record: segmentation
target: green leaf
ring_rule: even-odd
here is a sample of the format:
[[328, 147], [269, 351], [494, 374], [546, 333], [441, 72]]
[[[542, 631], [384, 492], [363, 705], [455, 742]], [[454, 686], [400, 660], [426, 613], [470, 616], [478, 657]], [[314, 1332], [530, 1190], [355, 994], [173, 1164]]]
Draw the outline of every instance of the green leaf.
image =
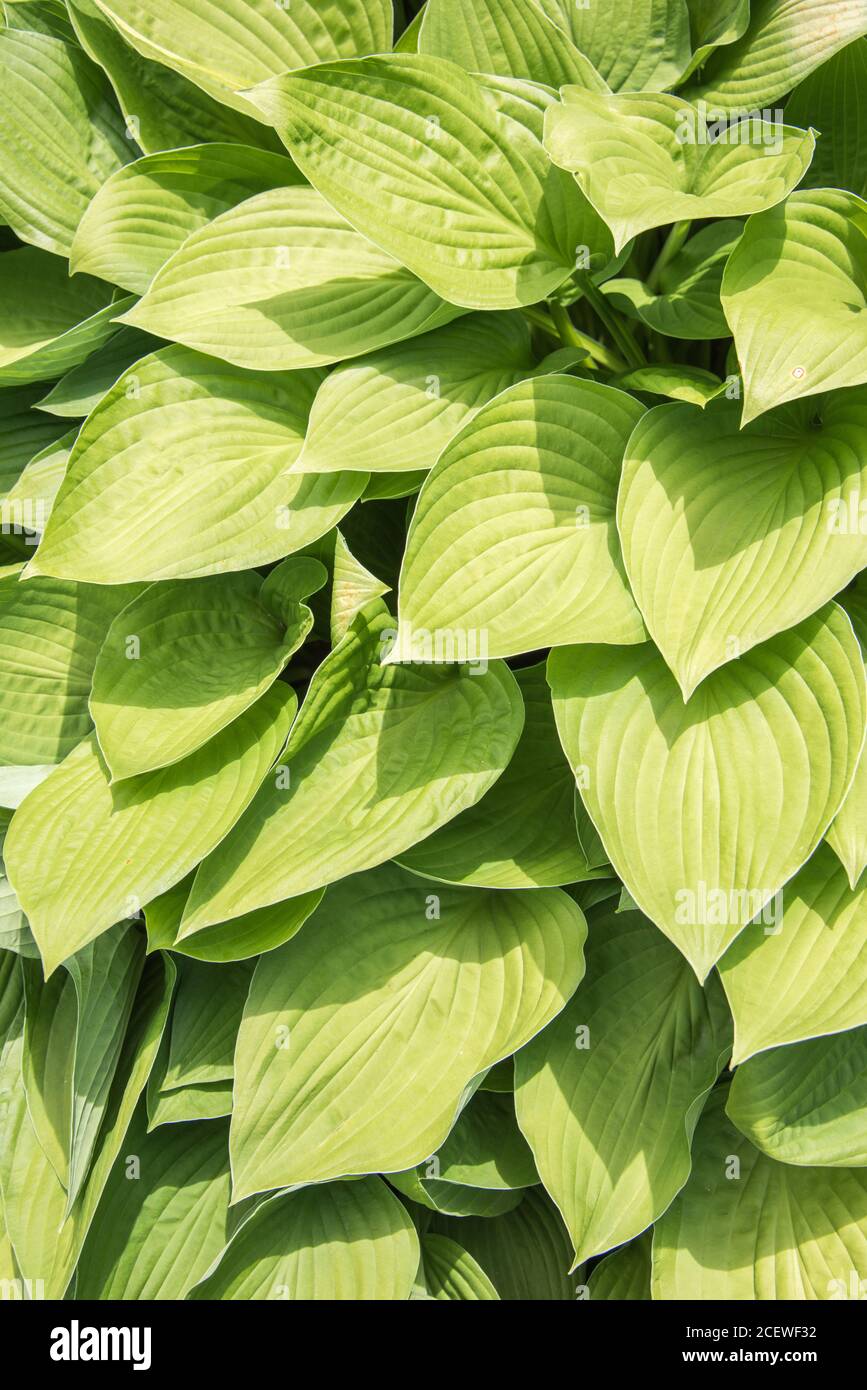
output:
[[646, 1232], [607, 1257], [595, 1267], [588, 1282], [588, 1295], [591, 1300], [602, 1301], [651, 1301], [651, 1258], [652, 1232]]
[[470, 1217], [461, 1220], [440, 1216], [433, 1218], [432, 1232], [452, 1239], [471, 1255], [491, 1281], [501, 1299], [511, 1301], [574, 1300], [577, 1280], [569, 1271], [571, 1251], [568, 1235], [556, 1209], [540, 1189], [532, 1189], [514, 1210], [495, 1220]]
[[168, 958], [160, 957], [146, 965], [111, 1088], [92, 1167], [82, 1193], [66, 1219], [66, 1194], [40, 1145], [28, 1114], [26, 1094], [21, 1079], [21, 1043], [23, 1039], [23, 1010], [20, 1030], [6, 1059], [8, 1081], [0, 1081], [0, 1108], [2, 1112], [4, 1144], [0, 1150], [0, 1182], [9, 1232], [24, 1276], [44, 1281], [46, 1298], [62, 1298], [73, 1276], [78, 1255], [156, 1055], [168, 1010], [174, 971]]
[[867, 381], [867, 203], [853, 194], [831, 190], [796, 192], [783, 205], [750, 220], [726, 267], [722, 289], [722, 304], [734, 337], [745, 386], [743, 424], [784, 402]]
[[570, 0], [541, 0], [542, 8], [572, 39], [582, 53], [588, 57], [613, 90], [662, 89], [672, 85], [684, 68], [690, 56], [689, 13], [686, 0], [634, 0], [602, 6]]
[[112, 302], [113, 287], [86, 275], [69, 279], [66, 263], [30, 246], [0, 256], [0, 294], [5, 308], [0, 336], [0, 384], [22, 385], [55, 377], [78, 365], [116, 331], [112, 319], [133, 301]]
[[847, 617], [835, 604], [710, 675], [685, 706], [680, 689], [652, 644], [631, 648], [589, 646], [553, 651], [548, 663], [558, 731], [573, 770], [582, 770], [582, 794], [613, 866], [639, 908], [681, 949], [702, 981], [730, 943], [758, 913], [775, 924], [781, 906], [776, 895], [813, 852], [849, 788], [863, 741], [867, 711], [863, 662]]
[[11, 524], [13, 531], [24, 531], [28, 544], [35, 543], [44, 528], [66, 470], [70, 453], [78, 432], [77, 426], [33, 456], [0, 504], [0, 517], [4, 524]]
[[695, 1136], [693, 1173], [685, 1189], [654, 1229], [652, 1297], [667, 1300], [823, 1300], [859, 1297], [867, 1271], [867, 1173], [862, 1169], [801, 1168], [775, 1162], [761, 1154], [731, 1125], [725, 1114], [726, 1089], [714, 1091]]
[[69, 18], [64, 0], [7, 0], [3, 7], [6, 28], [47, 34], [73, 44], [77, 41]]
[[[855, 888], [867, 864], [867, 757], [863, 751], [851, 789], [826, 836], [827, 841], [839, 858], [846, 869], [851, 888]], [[867, 663], [867, 586], [862, 579], [839, 598], [850, 618], [863, 654]]]
[[[113, 924], [177, 882], [223, 838], [250, 801], [284, 743], [295, 705], [294, 692], [280, 683], [206, 745], [181, 763], [112, 787], [93, 734], [76, 747], [66, 760], [28, 796], [13, 818], [4, 847], [5, 867], [39, 945], [47, 977], [63, 961]], [[44, 845], [52, 844], [52, 875], [44, 873]]]
[[802, 186], [809, 188], [830, 188], [845, 189], [867, 199], [867, 150], [864, 145], [863, 134], [867, 113], [867, 40], [857, 39], [844, 48], [802, 82], [786, 102], [786, 119], [790, 124], [803, 125], [809, 121], [820, 133], [816, 154]]
[[196, 1084], [224, 1081], [232, 1078], [235, 1042], [253, 971], [253, 962], [219, 966], [190, 960], [181, 962], [173, 1012], [167, 1064], [161, 1083], [161, 1090], [168, 1091]]
[[324, 381], [314, 402], [305, 443], [293, 472], [327, 472], [345, 469], [375, 473], [429, 469], [464, 422], [498, 393], [535, 373], [528, 322], [518, 313], [494, 313], [470, 315], [435, 331], [336, 368]]
[[388, 1174], [390, 1185], [414, 1203], [428, 1211], [464, 1218], [472, 1216], [489, 1219], [501, 1216], [517, 1207], [524, 1198], [524, 1189], [475, 1188], [427, 1176], [430, 1160], [406, 1171]]
[[451, 1238], [429, 1232], [421, 1238], [421, 1253], [426, 1286], [433, 1298], [440, 1300], [483, 1301], [499, 1300], [499, 1295], [488, 1277], [474, 1258]]
[[419, 1262], [419, 1241], [412, 1222], [402, 1205], [378, 1176], [355, 1182], [318, 1185], [265, 1201], [239, 1229], [213, 1271], [197, 1287], [191, 1297], [204, 1300], [391, 1301], [408, 1300]]
[[[39, 954], [28, 925], [17, 898], [7, 877], [0, 857], [0, 951], [8, 953], [13, 952], [28, 959], [37, 959]], [[2, 813], [4, 822], [0, 834], [0, 853], [8, 824], [10, 813], [6, 811]], [[2, 995], [2, 984], [0, 984], [0, 995]], [[0, 963], [5, 959], [0, 956]]]
[[576, 83], [594, 90], [607, 90], [606, 84], [589, 60], [533, 0], [476, 0], [470, 7], [457, 0], [429, 0], [424, 9], [418, 47], [419, 53], [452, 60], [470, 72], [529, 79], [556, 89], [568, 83]]
[[155, 62], [150, 62], [130, 46], [101, 12], [94, 0], [67, 0], [67, 8], [79, 41], [90, 57], [104, 69], [126, 119], [128, 135], [147, 153], [195, 145], [207, 140], [222, 140], [251, 145], [268, 143], [268, 134], [256, 120], [220, 103], [178, 73], [163, 65], [164, 54]]
[[867, 913], [867, 888], [851, 890], [844, 871], [830, 847], [822, 845], [785, 891], [782, 916], [772, 930], [758, 922], [750, 926], [720, 961], [720, 974], [735, 1021], [734, 1062], [739, 1063], [767, 1049], [853, 1028], [867, 1023]]
[[77, 1023], [77, 1006], [76, 993], [69, 974], [65, 971], [46, 983], [38, 966], [28, 960], [21, 963], [25, 1001], [24, 1043], [21, 1061], [21, 1078], [26, 1092], [29, 1115], [35, 1134], [59, 1181], [66, 1188], [68, 1184], [74, 1086], [73, 1074]]
[[522, 729], [523, 707], [517, 683], [503, 663], [475, 673], [468, 667], [382, 667], [378, 661], [385, 635], [394, 631], [382, 605], [377, 602], [360, 613], [344, 639], [316, 671], [280, 767], [267, 779], [249, 812], [198, 871], [182, 924], [181, 936], [322, 886], [395, 857], [481, 799], [508, 765]]
[[508, 1191], [536, 1186], [539, 1178], [529, 1146], [518, 1128], [512, 1094], [479, 1091], [462, 1109], [451, 1131], [436, 1153], [426, 1159], [416, 1171], [420, 1180], [431, 1179], [438, 1183], [499, 1191]]
[[423, 487], [412, 520], [401, 574], [398, 640], [388, 660], [449, 661], [449, 648], [467, 656], [508, 656], [548, 646], [595, 640], [616, 643], [641, 643], [645, 632], [625, 579], [613, 518], [624, 448], [644, 409], [625, 393], [600, 384], [555, 374], [528, 380], [504, 392], [479, 411], [447, 446]]
[[578, 252], [589, 252], [593, 269], [601, 269], [612, 257], [609, 233], [567, 177], [552, 170], [541, 144], [544, 112], [554, 104], [553, 94], [536, 84], [508, 78], [478, 79], [443, 58], [398, 54], [328, 65], [278, 77], [256, 89], [252, 97], [276, 127], [300, 169], [340, 213], [453, 305], [490, 310], [535, 303], [562, 284], [575, 269]]
[[748, 26], [750, 18], [751, 0], [687, 0], [690, 22], [690, 30], [693, 53], [688, 65], [679, 81], [683, 82], [703, 66], [709, 56], [718, 46], [732, 43], [743, 36]]
[[137, 933], [125, 923], [111, 930], [69, 960], [68, 972], [43, 985], [40, 966], [25, 966], [26, 1019], [23, 1076], [31, 1118], [41, 1143], [67, 1193], [67, 1210], [71, 1209], [83, 1185], [91, 1163], [143, 965], [143, 943]]
[[0, 807], [16, 809], [28, 794], [54, 771], [56, 764], [30, 766], [26, 765], [0, 766]]
[[737, 41], [716, 49], [689, 90], [690, 99], [703, 101], [724, 111], [746, 111], [778, 99], [796, 87], [810, 73], [860, 35], [867, 33], [867, 3], [863, 0], [751, 0], [750, 26]]
[[617, 519], [627, 574], [648, 629], [688, 699], [709, 673], [808, 616], [840, 591], [867, 562], [867, 535], [848, 523], [867, 485], [867, 460], [858, 454], [867, 423], [867, 387], [792, 404], [739, 429], [740, 409], [734, 402], [716, 401], [702, 411], [691, 405], [665, 405], [645, 415], [626, 448]]
[[425, 883], [392, 866], [332, 887], [308, 930], [260, 960], [251, 988], [235, 1054], [235, 1106], [232, 1123], [234, 1198], [296, 1182], [321, 1182], [344, 1174], [401, 1171], [434, 1153], [452, 1128], [464, 1089], [475, 1075], [524, 1044], [561, 1009], [583, 974], [584, 917], [567, 896], [554, 889], [504, 894], [444, 887], [432, 905]]
[[622, 389], [627, 389], [641, 396], [646, 394], [663, 396], [695, 405], [702, 409], [726, 389], [723, 382], [711, 372], [699, 368], [677, 364], [662, 364], [635, 369], [617, 376], [610, 383]]
[[814, 134], [755, 118], [721, 131], [707, 127], [705, 113], [681, 98], [668, 94], [605, 95], [569, 86], [561, 92], [562, 103], [551, 107], [545, 118], [545, 146], [554, 164], [575, 174], [584, 193], [611, 230], [618, 253], [638, 233], [676, 221], [695, 218], [728, 217], [760, 212], [780, 202], [799, 182], [810, 163], [815, 145]]
[[736, 1069], [727, 1106], [728, 1117], [753, 1144], [772, 1159], [800, 1166], [867, 1167], [867, 1026], [762, 1053]]
[[121, 328], [101, 347], [89, 355], [85, 361], [65, 374], [37, 403], [40, 410], [65, 419], [69, 418], [77, 420], [89, 415], [110, 388], [130, 366], [160, 346], [157, 340], [132, 328]]
[[[82, 1252], [77, 1271], [76, 1294], [77, 1299], [174, 1300], [185, 1298], [226, 1244], [230, 1179], [226, 1146], [227, 1126], [220, 1120], [197, 1124], [193, 1135], [187, 1126], [165, 1125], [148, 1135], [142, 1108], [125, 1141], [131, 1156], [122, 1156], [115, 1162]], [[130, 1172], [130, 1162], [139, 1165]]]
[[94, 670], [90, 708], [101, 750], [114, 782], [176, 763], [194, 752], [246, 710], [274, 683], [292, 653], [300, 646], [312, 626], [312, 614], [305, 604], [294, 603], [288, 626], [262, 602], [262, 579], [253, 570], [236, 574], [153, 585], [119, 612], [107, 633]]
[[95, 1149], [101, 1124], [108, 1104], [110, 1090], [144, 962], [144, 942], [138, 932], [124, 924], [113, 929], [72, 957], [67, 967], [74, 986], [77, 1003], [77, 1019], [74, 1054], [71, 1136], [67, 1187], [68, 1207], [72, 1206], [85, 1181]]
[[582, 851], [573, 819], [574, 780], [559, 744], [543, 663], [514, 673], [524, 702], [525, 723], [517, 748], [503, 775], [480, 802], [400, 856], [400, 863], [416, 874], [446, 882], [494, 888], [527, 888], [564, 885], [599, 875]]
[[369, 603], [389, 592], [389, 587], [363, 566], [353, 555], [339, 529], [335, 533], [331, 603], [330, 632], [332, 646], [336, 646], [346, 634], [359, 612]]
[[4, 74], [4, 98], [0, 115], [0, 216], [25, 241], [61, 256], [68, 255], [75, 230], [87, 204], [108, 176], [133, 156], [134, 148], [125, 133], [123, 120], [111, 101], [111, 91], [102, 73], [78, 47], [48, 35], [6, 29], [0, 32], [0, 61]]
[[271, 0], [201, 0], [193, 7], [185, 0], [96, 0], [101, 11], [108, 17], [124, 39], [143, 56], [173, 69], [225, 104], [248, 113], [252, 108], [242, 91], [272, 75], [360, 53], [380, 51], [391, 47], [394, 14], [389, 0], [291, 0], [291, 4], [276, 4]]
[[162, 948], [203, 961], [226, 962], [248, 959], [280, 946], [297, 932], [321, 901], [324, 889], [309, 893], [245, 914], [230, 921], [210, 927], [186, 937], [179, 936], [183, 916], [194, 875], [190, 874], [165, 893], [151, 900], [145, 909], [149, 951]]
[[181, 347], [167, 347], [135, 364], [103, 398], [80, 431], [40, 547], [29, 566], [29, 574], [53, 574], [105, 584], [209, 575], [268, 563], [308, 544], [337, 523], [364, 489], [365, 475], [319, 479], [286, 476], [301, 447], [310, 406], [321, 379], [320, 372], [277, 374], [240, 371]]
[[415, 470], [403, 473], [371, 474], [361, 499], [362, 502], [409, 497], [417, 493], [425, 479], [427, 470]]
[[145, 294], [158, 271], [195, 231], [254, 195], [300, 183], [300, 176], [291, 161], [283, 155], [239, 145], [215, 143], [151, 154], [127, 165], [105, 181], [89, 205], [79, 225], [70, 253], [70, 264], [76, 273], [88, 272], [138, 294]]
[[156, 275], [146, 295], [122, 321], [236, 364], [262, 372], [313, 367], [365, 353], [447, 323], [460, 312], [444, 302], [390, 255], [358, 232], [311, 187], [289, 187], [266, 191], [248, 199], [192, 233]]
[[729, 330], [720, 301], [721, 284], [726, 263], [743, 230], [740, 221], [727, 219], [709, 224], [695, 234], [660, 272], [658, 293], [638, 279], [619, 278], [608, 281], [601, 288], [615, 308], [637, 318], [652, 331], [668, 336], [688, 340], [703, 340], [727, 337]]
[[201, 1083], [166, 1092], [158, 1091], [148, 1093], [148, 1133], [165, 1124], [180, 1124], [195, 1121], [218, 1119], [230, 1115], [232, 1108], [232, 1082], [228, 1080], [209, 1083]]
[[115, 615], [137, 595], [134, 586], [107, 588], [52, 579], [39, 579], [24, 583], [12, 576], [0, 580], [0, 761], [37, 765], [61, 762], [93, 728], [88, 703], [97, 655]]
[[662, 1214], [689, 1176], [691, 1135], [706, 1098], [731, 1050], [730, 1020], [719, 982], [712, 978], [703, 991], [683, 956], [638, 912], [597, 918], [589, 930], [586, 978], [559, 1017], [515, 1057], [515, 1100], [518, 1122], [533, 1151], [543, 1183], [563, 1215], [574, 1244], [576, 1265], [635, 1237]]
[[39, 399], [44, 388], [29, 386], [10, 388], [0, 388], [0, 492], [5, 496], [29, 461], [36, 455], [59, 439], [68, 429], [68, 422], [53, 420], [32, 409]]
[[[45, 1294], [58, 1296], [52, 1276], [59, 1231], [64, 1215], [66, 1194], [40, 1142], [29, 1114], [22, 1070], [24, 1046], [24, 1008], [21, 1002], [16, 1012], [10, 1010], [0, 1053], [0, 1123], [4, 1142], [0, 1149], [0, 1193], [2, 1197], [3, 1220], [18, 1274], [23, 1280], [40, 1281]], [[20, 1000], [14, 994], [8, 1002], [15, 1006]], [[17, 958], [12, 957], [19, 981]]]

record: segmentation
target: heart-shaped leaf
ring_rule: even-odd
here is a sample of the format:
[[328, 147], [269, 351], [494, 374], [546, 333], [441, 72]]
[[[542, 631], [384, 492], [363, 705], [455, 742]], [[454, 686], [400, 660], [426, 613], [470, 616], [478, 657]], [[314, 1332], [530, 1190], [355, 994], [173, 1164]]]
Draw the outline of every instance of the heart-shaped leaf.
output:
[[145, 294], [158, 271], [191, 235], [218, 216], [259, 193], [301, 183], [300, 176], [288, 157], [234, 144], [205, 144], [149, 155], [125, 166], [104, 182], [81, 219], [70, 252], [70, 265], [76, 273], [87, 272], [140, 295]]
[[373, 1177], [358, 1182], [318, 1185], [267, 1200], [245, 1221], [228, 1245], [214, 1271], [195, 1288], [191, 1298], [207, 1300], [264, 1300], [391, 1301], [408, 1299], [419, 1262], [419, 1240], [409, 1213], [381, 1179]]
[[651, 1301], [651, 1261], [652, 1229], [620, 1248], [595, 1266], [588, 1282], [588, 1298], [599, 1301]]
[[767, 1049], [853, 1028], [867, 1023], [867, 966], [864, 952], [867, 936], [867, 888], [851, 890], [845, 872], [829, 847], [823, 844], [785, 890], [782, 915], [772, 928], [759, 922], [751, 925], [720, 961], [720, 974], [735, 1021], [734, 1061], [739, 1063]]
[[616, 643], [640, 643], [645, 631], [625, 580], [614, 521], [614, 508], [624, 448], [644, 409], [623, 391], [554, 373], [518, 384], [484, 406], [447, 446], [424, 485], [412, 519], [400, 580], [398, 640], [389, 660], [444, 660], [445, 635], [475, 655], [507, 656], [551, 645], [595, 640]]
[[422, 1237], [421, 1246], [425, 1285], [431, 1297], [442, 1300], [477, 1301], [493, 1301], [499, 1299], [499, 1295], [488, 1277], [474, 1259], [454, 1241], [443, 1235], [428, 1233]]
[[315, 399], [303, 448], [293, 472], [367, 471], [376, 473], [430, 468], [466, 419], [502, 390], [533, 374], [535, 364], [527, 321], [518, 312], [468, 315], [451, 324], [396, 347], [387, 348], [336, 368], [324, 381]]
[[122, 321], [243, 367], [261, 371], [279, 371], [317, 366], [365, 353], [447, 323], [458, 314], [385, 251], [354, 230], [313, 188], [292, 186], [259, 193], [192, 233], [156, 275], [146, 295]]
[[647, 414], [637, 426], [627, 448], [618, 503], [618, 526], [631, 587], [650, 633], [681, 686], [685, 700], [709, 673], [784, 629], [792, 627], [839, 592], [867, 562], [867, 529], [850, 525], [867, 487], [867, 456], [861, 457], [859, 442], [867, 426], [867, 387], [785, 407], [740, 429], [738, 405], [721, 399], [702, 411], [691, 405], [665, 405]]
[[255, 963], [250, 961], [219, 965], [189, 960], [181, 961], [166, 1052], [166, 1064], [159, 1083], [164, 1092], [198, 1084], [204, 1084], [231, 1079], [234, 1073], [233, 1060], [236, 1037], [245, 1005]]
[[863, 1169], [804, 1168], [776, 1162], [760, 1153], [734, 1127], [725, 1114], [726, 1088], [715, 1089], [693, 1139], [693, 1173], [684, 1190], [654, 1228], [652, 1288], [654, 1299], [701, 1301], [725, 1300], [770, 1301], [858, 1298], [867, 1276], [867, 1172]]
[[163, 349], [135, 364], [103, 398], [78, 435], [40, 547], [29, 566], [29, 574], [49, 574], [107, 584], [208, 575], [269, 563], [305, 546], [336, 524], [364, 489], [365, 475], [308, 478], [288, 476], [301, 447], [310, 406], [322, 378], [318, 371], [278, 374], [243, 372], [177, 345]]
[[477, 801], [487, 792], [508, 765], [523, 726], [523, 705], [515, 679], [502, 662], [476, 671], [460, 666], [383, 667], [377, 660], [393, 627], [385, 608], [377, 602], [362, 610], [339, 645], [316, 671], [283, 759], [240, 824], [199, 869], [183, 919], [182, 936], [319, 887], [402, 853]]
[[743, 424], [785, 402], [867, 382], [867, 203], [855, 195], [835, 190], [796, 192], [781, 206], [750, 219], [726, 266], [722, 288], [722, 304], [734, 336], [745, 387]]
[[606, 228], [568, 178], [552, 169], [541, 143], [544, 112], [555, 103], [553, 95], [536, 84], [508, 78], [478, 79], [444, 58], [398, 55], [332, 64], [275, 78], [250, 94], [277, 129], [303, 173], [339, 212], [452, 304], [481, 309], [508, 308], [535, 303], [567, 280], [585, 253], [593, 269], [600, 269], [612, 258], [611, 240]]
[[[114, 782], [175, 763], [194, 752], [251, 705], [269, 688], [312, 627], [313, 617], [306, 604], [296, 602], [282, 618], [267, 606], [260, 575], [250, 571], [194, 581], [172, 581], [151, 587], [120, 612], [106, 634], [94, 671], [90, 708], [101, 750]], [[290, 561], [286, 564], [316, 565], [314, 561]], [[323, 583], [325, 568], [317, 566]]]
[[705, 1098], [730, 1053], [730, 1022], [724, 996], [715, 978], [703, 991], [683, 956], [642, 915], [633, 912], [593, 919], [587, 947], [588, 974], [567, 1006], [552, 1024], [516, 1055], [515, 1101], [519, 1125], [531, 1146], [543, 1182], [564, 1217], [575, 1247], [575, 1265], [637, 1236], [666, 1209], [689, 1175], [692, 1131]]
[[324, 889], [304, 894], [184, 936], [180, 935], [183, 915], [194, 877], [192, 872], [172, 888], [146, 904], [145, 915], [149, 951], [160, 948], [198, 960], [218, 963], [249, 959], [281, 946], [297, 932], [321, 901]]
[[63, 375], [38, 402], [38, 409], [68, 420], [76, 421], [74, 434], [78, 434], [78, 423], [92, 411], [107, 392], [131, 365], [160, 347], [160, 341], [133, 328], [121, 328], [83, 362]]
[[834, 604], [709, 676], [687, 703], [653, 644], [627, 648], [588, 646], [554, 650], [548, 662], [558, 731], [573, 770], [580, 775], [582, 795], [612, 863], [636, 904], [682, 950], [702, 980], [732, 941], [759, 913], [775, 923], [779, 915], [778, 892], [812, 854], [846, 794], [857, 764], [867, 726], [867, 703], [863, 661], [847, 616]]
[[[513, 1094], [478, 1091], [462, 1109], [451, 1132], [437, 1151], [412, 1171], [425, 1186], [432, 1182], [438, 1194], [449, 1185], [491, 1192], [515, 1191], [536, 1186], [539, 1178], [529, 1146], [518, 1128]], [[404, 1190], [399, 1175], [391, 1175], [399, 1190]], [[449, 1207], [434, 1203], [436, 1209], [449, 1211]]]
[[558, 890], [506, 893], [443, 888], [433, 909], [427, 884], [389, 865], [331, 888], [309, 929], [259, 962], [241, 1026], [235, 1058], [235, 1097], [231, 1143], [235, 1200], [252, 1193], [297, 1182], [320, 1182], [343, 1175], [406, 1169], [435, 1151], [452, 1128], [464, 1089], [476, 1074], [524, 1044], [561, 1009], [583, 974], [584, 918], [573, 902]]
[[[296, 703], [294, 691], [279, 682], [222, 732], [184, 761], [112, 787], [93, 735], [83, 741], [53, 773], [30, 793], [14, 817], [4, 844], [5, 866], [40, 948], [47, 977], [62, 962], [121, 918], [136, 914], [142, 905], [183, 878], [227, 833], [247, 805], [284, 744]], [[52, 844], [52, 875], [44, 873], [44, 846]]]
[[679, 220], [715, 217], [725, 218], [760, 212], [777, 204], [798, 184], [811, 160], [816, 141], [812, 133], [753, 119], [719, 130], [708, 127], [704, 112], [678, 97], [666, 94], [605, 95], [569, 86], [562, 91], [562, 103], [549, 108], [545, 118], [545, 147], [556, 165], [575, 174], [584, 193], [611, 230], [618, 253], [638, 233]]
[[760, 1150], [780, 1162], [802, 1166], [867, 1167], [867, 1027], [861, 1027], [762, 1053], [736, 1069], [726, 1109], [735, 1126]]

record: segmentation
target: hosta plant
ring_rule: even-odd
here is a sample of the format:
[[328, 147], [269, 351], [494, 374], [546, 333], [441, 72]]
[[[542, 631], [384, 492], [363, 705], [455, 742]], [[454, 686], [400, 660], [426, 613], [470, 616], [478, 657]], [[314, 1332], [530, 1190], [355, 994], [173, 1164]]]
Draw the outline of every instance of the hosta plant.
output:
[[542, 1300], [837, 1299], [867, 1296], [867, 194], [867, 0], [196, 0], [5, 0], [0, 33], [0, 1044], [0, 1292], [49, 1299]]

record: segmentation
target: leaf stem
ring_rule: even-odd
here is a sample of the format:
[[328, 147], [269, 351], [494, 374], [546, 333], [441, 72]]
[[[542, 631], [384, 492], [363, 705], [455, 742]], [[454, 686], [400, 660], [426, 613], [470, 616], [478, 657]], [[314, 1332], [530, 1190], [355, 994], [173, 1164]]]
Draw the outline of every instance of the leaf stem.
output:
[[661, 276], [663, 271], [684, 245], [692, 225], [691, 221], [687, 220], [674, 223], [670, 230], [659, 254], [646, 279], [647, 287], [654, 292], [658, 289]]
[[613, 352], [596, 339], [582, 332], [573, 322], [565, 306], [555, 301], [549, 301], [550, 315], [564, 347], [573, 347], [583, 351], [596, 362], [614, 372], [622, 372], [627, 364], [618, 354]]
[[645, 355], [603, 293], [588, 274], [580, 279], [580, 285], [586, 299], [610, 336], [626, 365], [637, 367], [646, 365]]

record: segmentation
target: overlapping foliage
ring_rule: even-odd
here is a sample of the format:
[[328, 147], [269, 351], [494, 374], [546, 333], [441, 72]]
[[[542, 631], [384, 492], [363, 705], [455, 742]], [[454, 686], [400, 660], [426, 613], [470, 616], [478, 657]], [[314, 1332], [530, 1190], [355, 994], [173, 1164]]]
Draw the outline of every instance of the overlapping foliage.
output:
[[0, 1288], [5, 1296], [104, 1299], [831, 1299], [867, 1297], [867, 151], [867, 0], [216, 0], [5, 0], [0, 38], [0, 822]]

